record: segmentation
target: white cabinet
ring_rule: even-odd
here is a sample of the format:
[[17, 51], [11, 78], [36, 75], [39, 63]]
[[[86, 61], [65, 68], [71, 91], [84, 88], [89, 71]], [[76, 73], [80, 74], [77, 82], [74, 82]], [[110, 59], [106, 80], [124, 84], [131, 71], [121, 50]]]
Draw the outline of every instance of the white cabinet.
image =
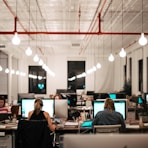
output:
[[12, 148], [12, 136], [10, 135], [6, 135], [4, 136], [0, 136], [0, 148]]

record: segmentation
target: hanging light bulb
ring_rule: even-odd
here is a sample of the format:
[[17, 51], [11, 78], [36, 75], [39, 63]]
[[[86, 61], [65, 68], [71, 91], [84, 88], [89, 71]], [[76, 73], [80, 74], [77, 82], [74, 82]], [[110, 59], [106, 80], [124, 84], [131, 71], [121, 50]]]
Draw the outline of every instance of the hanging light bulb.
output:
[[99, 63], [98, 62], [96, 66], [99, 70], [101, 68], [101, 64]]
[[43, 65], [44, 64], [42, 59], [39, 60], [39, 65]]
[[147, 39], [144, 35], [144, 33], [141, 33], [141, 35], [139, 39], [139, 44], [143, 46], [147, 44]]
[[15, 74], [15, 70], [12, 69], [11, 72], [11, 74]]
[[20, 73], [17, 69], [16, 74], [17, 75], [21, 74]]
[[26, 51], [26, 55], [31, 56], [32, 55], [32, 51], [30, 47], [28, 46], [27, 50]]
[[126, 56], [126, 52], [125, 52], [124, 48], [122, 48], [119, 54], [120, 57], [125, 57]]
[[3, 69], [1, 65], [0, 66], [0, 71], [4, 70]]
[[33, 59], [35, 61], [33, 62], [38, 62], [39, 60], [39, 58], [37, 54], [36, 54]]
[[7, 67], [5, 70], [5, 73], [9, 73], [9, 69]]
[[108, 58], [109, 61], [112, 62], [114, 61], [114, 57], [112, 53], [111, 53], [109, 57]]
[[12, 39], [12, 43], [15, 45], [19, 45], [20, 43], [20, 38], [18, 37], [18, 33], [16, 31]]

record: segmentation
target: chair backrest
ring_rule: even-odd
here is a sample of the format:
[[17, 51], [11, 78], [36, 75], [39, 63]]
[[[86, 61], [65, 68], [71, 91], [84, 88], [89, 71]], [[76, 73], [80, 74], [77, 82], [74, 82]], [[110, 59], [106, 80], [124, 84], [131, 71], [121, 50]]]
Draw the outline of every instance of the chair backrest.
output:
[[94, 133], [119, 133], [120, 131], [120, 129], [121, 125], [119, 124], [115, 125], [94, 125], [93, 130]]
[[51, 132], [50, 131], [48, 127], [47, 121], [42, 121], [26, 120], [20, 120], [18, 124], [18, 126], [16, 134], [16, 148], [47, 148], [52, 147], [52, 139], [50, 135]]

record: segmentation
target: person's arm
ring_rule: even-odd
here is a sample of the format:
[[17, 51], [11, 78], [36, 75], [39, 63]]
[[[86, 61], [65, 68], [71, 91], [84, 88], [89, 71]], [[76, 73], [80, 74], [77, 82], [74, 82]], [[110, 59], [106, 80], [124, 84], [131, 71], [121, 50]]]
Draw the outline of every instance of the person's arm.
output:
[[28, 118], [27, 118], [29, 121], [33, 113], [33, 111], [30, 111], [28, 114]]
[[122, 115], [123, 114], [119, 114], [120, 122], [121, 125], [120, 132], [126, 132], [126, 128], [125, 121]]
[[92, 122], [92, 124], [93, 126], [98, 124], [98, 122], [102, 114], [102, 112], [98, 112], [94, 118]]
[[56, 127], [56, 125], [54, 123], [53, 125], [49, 114], [50, 113], [44, 112], [44, 115], [48, 123], [49, 127], [51, 131], [55, 131]]

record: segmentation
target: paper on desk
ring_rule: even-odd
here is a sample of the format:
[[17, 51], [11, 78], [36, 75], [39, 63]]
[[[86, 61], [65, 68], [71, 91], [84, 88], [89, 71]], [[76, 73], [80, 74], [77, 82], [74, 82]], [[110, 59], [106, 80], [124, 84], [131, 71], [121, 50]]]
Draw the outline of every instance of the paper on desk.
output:
[[65, 121], [65, 126], [78, 126], [78, 122], [71, 122], [67, 121], [66, 123]]
[[148, 126], [148, 123], [144, 123], [144, 126]]
[[0, 125], [0, 129], [3, 129], [7, 127], [4, 125]]
[[135, 129], [139, 129], [139, 125], [134, 125], [126, 124], [126, 128]]

